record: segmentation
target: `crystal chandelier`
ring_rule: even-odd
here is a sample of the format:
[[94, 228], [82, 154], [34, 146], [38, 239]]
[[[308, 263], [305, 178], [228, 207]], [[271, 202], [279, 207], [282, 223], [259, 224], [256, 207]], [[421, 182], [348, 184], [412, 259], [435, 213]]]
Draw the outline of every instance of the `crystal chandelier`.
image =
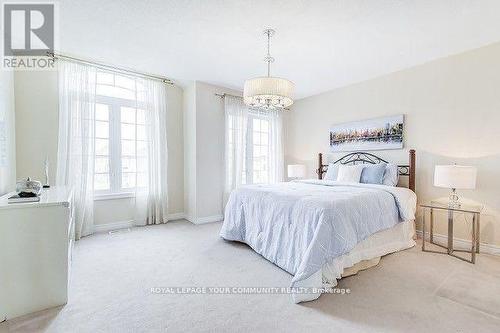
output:
[[270, 76], [270, 70], [271, 64], [275, 59], [270, 54], [270, 39], [276, 31], [272, 29], [267, 29], [263, 31], [267, 38], [267, 54], [264, 60], [267, 64], [267, 77], [259, 77], [247, 80], [244, 85], [244, 103], [249, 106], [266, 110], [277, 109], [282, 109], [288, 107], [293, 104], [292, 96], [294, 88], [294, 83], [286, 79]]

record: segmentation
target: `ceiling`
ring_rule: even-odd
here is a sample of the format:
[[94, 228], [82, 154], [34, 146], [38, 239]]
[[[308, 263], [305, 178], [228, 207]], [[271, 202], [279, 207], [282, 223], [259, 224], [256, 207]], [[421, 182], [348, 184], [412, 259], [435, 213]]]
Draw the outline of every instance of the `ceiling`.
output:
[[271, 74], [290, 79], [296, 83], [296, 97], [301, 98], [420, 64], [428, 61], [500, 41], [500, 1], [496, 0], [309, 0], [197, 0], [151, 0], [147, 1], [127, 0], [65, 0], [59, 2], [59, 50], [64, 53], [166, 76], [175, 80], [197, 80], [241, 90], [245, 79], [265, 74], [265, 38], [261, 31], [268, 26], [278, 31], [272, 41], [271, 52], [276, 59]]

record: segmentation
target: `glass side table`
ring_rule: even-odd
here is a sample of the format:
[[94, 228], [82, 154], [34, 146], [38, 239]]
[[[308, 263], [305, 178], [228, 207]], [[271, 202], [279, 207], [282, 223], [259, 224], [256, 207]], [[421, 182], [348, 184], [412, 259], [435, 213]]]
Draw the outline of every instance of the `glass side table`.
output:
[[[482, 210], [482, 206], [478, 206], [462, 204], [461, 206], [457, 208], [449, 207], [447, 202], [430, 201], [432, 202], [419, 205], [424, 209], [422, 233], [423, 234], [422, 247], [422, 251], [445, 254], [449, 255], [468, 262], [474, 264], [476, 259], [476, 252], [478, 255], [480, 240], [479, 234], [480, 228], [480, 214]], [[454, 216], [456, 212], [466, 214], [472, 214], [472, 220], [471, 250], [464, 250], [454, 249], [453, 244]], [[448, 212], [448, 238], [447, 247], [434, 242], [434, 210], [443, 210]], [[425, 237], [426, 233], [425, 226], [427, 209], [430, 209], [430, 220], [429, 243], [445, 249], [445, 252], [439, 251], [429, 250], [425, 248], [426, 242]], [[454, 254], [454, 252], [461, 252], [470, 253], [470, 260]]]

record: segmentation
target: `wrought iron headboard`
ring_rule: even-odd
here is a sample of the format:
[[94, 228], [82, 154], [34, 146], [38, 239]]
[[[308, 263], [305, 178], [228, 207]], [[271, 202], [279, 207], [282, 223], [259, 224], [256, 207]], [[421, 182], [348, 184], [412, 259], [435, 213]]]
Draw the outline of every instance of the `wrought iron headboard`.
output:
[[[346, 155], [340, 158], [333, 162], [333, 164], [339, 163], [345, 165], [365, 164], [369, 164], [388, 163], [387, 161], [373, 154], [365, 152], [354, 152]], [[398, 165], [398, 172], [400, 176], [409, 176], [408, 188], [415, 192], [415, 150], [411, 149], [409, 152], [409, 165]], [[323, 154], [319, 152], [318, 159], [318, 168], [316, 171], [318, 175], [318, 179], [323, 179], [323, 174], [328, 170], [328, 164], [323, 164]]]

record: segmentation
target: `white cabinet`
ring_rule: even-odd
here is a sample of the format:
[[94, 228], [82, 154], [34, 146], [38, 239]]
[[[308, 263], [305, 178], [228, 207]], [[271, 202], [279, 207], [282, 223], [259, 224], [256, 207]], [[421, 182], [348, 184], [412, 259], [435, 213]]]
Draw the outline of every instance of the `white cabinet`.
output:
[[28, 203], [8, 204], [7, 199], [12, 193], [0, 197], [0, 321], [56, 306], [64, 305], [67, 301], [71, 253], [74, 235], [71, 199], [71, 191], [63, 187], [53, 187], [43, 191], [39, 203]]

